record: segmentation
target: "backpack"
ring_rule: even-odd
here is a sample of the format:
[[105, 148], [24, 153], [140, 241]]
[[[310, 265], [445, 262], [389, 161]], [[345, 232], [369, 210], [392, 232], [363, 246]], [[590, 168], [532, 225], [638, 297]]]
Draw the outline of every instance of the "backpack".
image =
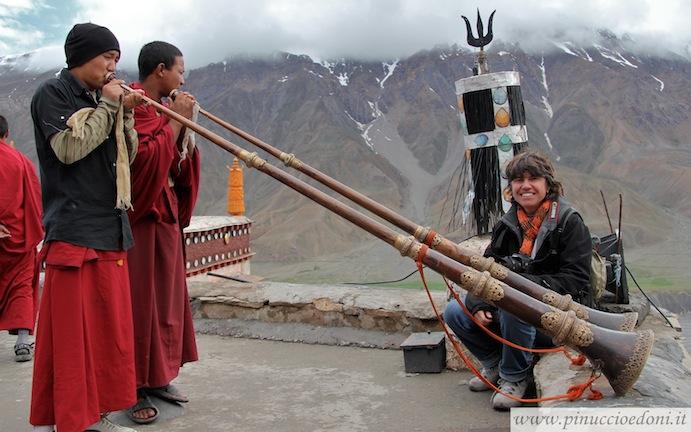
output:
[[605, 265], [606, 275], [606, 280], [605, 289], [599, 302], [604, 303], [629, 304], [629, 296], [624, 257], [623, 248], [617, 234], [613, 233], [602, 237], [593, 236], [593, 250], [601, 256]]
[[[613, 233], [602, 237], [591, 235], [592, 246], [590, 280], [592, 299], [594, 304], [606, 303], [629, 304], [628, 288], [623, 254], [623, 248], [617, 235]], [[570, 207], [565, 211], [557, 225], [557, 241], [565, 226], [568, 218], [577, 211]]]

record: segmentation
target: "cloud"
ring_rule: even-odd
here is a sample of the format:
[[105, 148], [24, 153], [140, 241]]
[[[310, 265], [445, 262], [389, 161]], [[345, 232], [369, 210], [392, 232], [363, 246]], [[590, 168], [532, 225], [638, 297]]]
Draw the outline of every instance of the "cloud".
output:
[[41, 1], [23, 0], [0, 0], [0, 55], [13, 51], [29, 50], [36, 47], [43, 41], [44, 33], [32, 25], [23, 21], [23, 16], [44, 5]]
[[[461, 15], [469, 16], [474, 28], [477, 1], [462, 0], [235, 0], [231, 2], [216, 0], [164, 0], [158, 1], [126, 0], [107, 2], [100, 0], [73, 0], [75, 12], [63, 23], [63, 32], [59, 40], [44, 41], [44, 45], [55, 44], [61, 45], [68, 30], [76, 22], [90, 21], [109, 27], [121, 41], [123, 66], [133, 69], [140, 46], [152, 40], [165, 40], [178, 46], [185, 54], [187, 67], [195, 67], [238, 54], [263, 55], [278, 51], [309, 55], [321, 59], [347, 57], [362, 59], [386, 59], [401, 58], [436, 45], [458, 43], [465, 47], [466, 34]], [[491, 11], [497, 9], [494, 24], [494, 38], [517, 43], [527, 51], [555, 49], [550, 40], [569, 41], [577, 44], [591, 45], [596, 30], [606, 28], [620, 36], [627, 34], [637, 42], [636, 47], [665, 48], [688, 54], [691, 38], [691, 28], [684, 23], [691, 9], [684, 0], [655, 1], [648, 0], [485, 0], [481, 12], [485, 23]], [[29, 0], [15, 0], [16, 4], [38, 4]], [[0, 37], [0, 44], [12, 45], [12, 40]], [[29, 38], [40, 39], [40, 34], [35, 33]]]
[[14, 15], [34, 9], [38, 5], [43, 2], [32, 0], [0, 0], [0, 16], [10, 16]]

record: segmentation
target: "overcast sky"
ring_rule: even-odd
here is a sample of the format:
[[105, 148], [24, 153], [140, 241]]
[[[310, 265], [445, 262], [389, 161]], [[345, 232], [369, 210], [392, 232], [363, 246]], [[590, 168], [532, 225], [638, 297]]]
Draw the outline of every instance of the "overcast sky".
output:
[[183, 51], [188, 68], [200, 66], [237, 54], [263, 54], [279, 51], [310, 55], [318, 59], [349, 57], [364, 59], [388, 59], [399, 58], [439, 44], [465, 43], [466, 34], [461, 15], [467, 15], [475, 29], [476, 6], [482, 4], [481, 13], [485, 22], [493, 9], [497, 9], [493, 28], [495, 38], [507, 41], [518, 41], [525, 50], [553, 49], [552, 40], [592, 43], [593, 29], [607, 28], [618, 35], [629, 34], [641, 48], [654, 49], [655, 43], [688, 56], [691, 42], [691, 3], [687, 0], [350, 0], [74, 0], [59, 1], [39, 0], [0, 0], [0, 56], [40, 50], [39, 61], [52, 65], [64, 64], [63, 44], [66, 34], [74, 23], [89, 21], [109, 27], [120, 40], [122, 52], [121, 66], [133, 67], [140, 46], [152, 40], [164, 40], [175, 44]]

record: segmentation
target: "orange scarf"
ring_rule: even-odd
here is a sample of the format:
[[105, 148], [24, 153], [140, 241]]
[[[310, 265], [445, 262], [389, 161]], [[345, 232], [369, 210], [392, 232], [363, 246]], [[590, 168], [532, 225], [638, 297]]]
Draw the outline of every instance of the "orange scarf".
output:
[[538, 233], [540, 227], [551, 206], [551, 200], [545, 200], [536, 211], [534, 215], [530, 217], [526, 214], [522, 207], [518, 206], [517, 213], [518, 220], [523, 232], [523, 240], [519, 252], [524, 255], [531, 256], [535, 239]]

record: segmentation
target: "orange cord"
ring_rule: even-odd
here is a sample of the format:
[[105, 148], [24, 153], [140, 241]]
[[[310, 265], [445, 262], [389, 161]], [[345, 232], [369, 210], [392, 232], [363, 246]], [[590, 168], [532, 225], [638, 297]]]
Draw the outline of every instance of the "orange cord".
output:
[[424, 242], [423, 242], [426, 246], [430, 247], [432, 246], [432, 242], [437, 234], [434, 230], [430, 229], [430, 230], [425, 238]]

